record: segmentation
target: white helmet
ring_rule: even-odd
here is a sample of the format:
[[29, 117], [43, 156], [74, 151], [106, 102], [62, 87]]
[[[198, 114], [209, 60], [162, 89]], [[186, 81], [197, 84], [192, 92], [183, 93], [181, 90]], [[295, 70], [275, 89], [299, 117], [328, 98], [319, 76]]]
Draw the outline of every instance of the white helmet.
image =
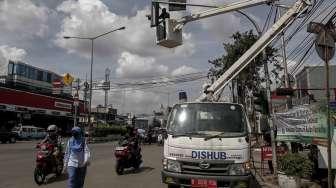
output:
[[53, 124], [54, 125], [49, 125], [47, 129], [48, 132], [56, 132], [57, 130], [57, 126]]

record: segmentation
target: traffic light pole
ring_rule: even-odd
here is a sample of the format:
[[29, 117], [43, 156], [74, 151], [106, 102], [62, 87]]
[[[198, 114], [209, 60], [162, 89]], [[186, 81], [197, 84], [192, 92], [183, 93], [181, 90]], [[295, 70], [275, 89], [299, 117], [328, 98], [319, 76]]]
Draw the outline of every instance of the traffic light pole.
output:
[[325, 25], [321, 23], [311, 22], [308, 26], [308, 32], [317, 34], [317, 37], [315, 43], [317, 53], [320, 57], [322, 59], [325, 61], [326, 81], [326, 87], [327, 109], [327, 135], [328, 139], [327, 150], [328, 172], [328, 188], [332, 188], [332, 173], [331, 148], [332, 138], [331, 131], [332, 133], [330, 118], [331, 118], [330, 111], [330, 91], [329, 62], [333, 57], [335, 53], [335, 46], [336, 34], [334, 28], [336, 27], [334, 26], [332, 19], [328, 21], [326, 25]]
[[80, 81], [78, 78], [76, 81], [76, 91], [74, 99], [74, 126], [73, 124], [74, 128], [77, 124], [77, 120], [78, 108], [79, 102], [78, 104], [79, 95]]
[[[326, 88], [327, 106], [327, 118], [328, 136], [328, 144], [327, 148], [328, 158], [328, 188], [332, 188], [332, 183], [333, 185], [332, 178], [332, 170], [331, 151], [331, 143], [332, 139], [331, 132], [331, 128], [330, 117], [331, 119], [330, 112], [330, 93], [329, 68], [329, 63], [328, 58], [325, 58], [326, 77]], [[328, 56], [328, 52], [329, 50], [327, 46], [324, 46], [325, 56], [326, 57]], [[324, 40], [326, 40], [326, 32], [324, 32]]]
[[267, 95], [268, 107], [269, 111], [267, 115], [268, 117], [268, 122], [270, 127], [271, 133], [271, 137], [272, 155], [273, 173], [274, 177], [277, 177], [277, 161], [276, 148], [276, 144], [274, 131], [273, 118], [272, 102], [271, 97], [271, 86], [269, 72], [268, 67], [266, 54], [264, 49], [263, 57], [264, 63], [264, 71], [266, 82], [266, 91]]

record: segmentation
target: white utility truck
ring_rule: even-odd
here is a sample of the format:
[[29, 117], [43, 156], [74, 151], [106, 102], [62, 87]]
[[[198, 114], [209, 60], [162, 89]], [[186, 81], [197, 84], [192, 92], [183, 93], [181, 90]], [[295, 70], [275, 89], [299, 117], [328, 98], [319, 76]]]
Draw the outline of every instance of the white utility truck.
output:
[[[247, 187], [250, 181], [249, 162], [250, 153], [248, 139], [248, 134], [250, 130], [246, 115], [241, 105], [229, 103], [214, 103], [219, 99], [224, 87], [243, 70], [270, 44], [278, 39], [279, 34], [283, 32], [298, 18], [305, 16], [305, 13], [309, 12], [313, 4], [314, 0], [298, 0], [290, 7], [285, 6], [287, 10], [268, 30], [263, 33], [260, 31], [261, 36], [252, 47], [247, 51], [214, 82], [211, 86], [207, 88], [205, 94], [199, 97], [197, 101], [213, 101], [210, 103], [205, 103], [199, 102], [178, 104], [174, 106], [167, 123], [167, 135], [164, 142], [164, 153], [162, 177], [164, 183], [168, 183], [168, 187], [206, 187], [210, 188], [225, 187]], [[183, 0], [172, 0], [166, 1], [156, 0], [152, 0], [152, 6], [151, 13], [148, 17], [151, 21], [151, 27], [156, 27], [157, 39], [157, 44], [169, 48], [173, 48], [182, 44], [182, 28], [188, 23], [230, 12], [237, 11], [249, 18], [258, 29], [257, 24], [244, 13], [240, 11], [247, 8], [264, 4], [283, 7], [275, 2], [279, 0], [243, 0], [237, 1], [218, 7], [212, 6], [207, 10], [189, 15], [183, 16], [179, 19], [171, 18], [169, 13], [167, 13], [166, 8], [161, 8], [159, 4], [178, 5], [184, 9], [187, 5], [191, 6], [193, 5]], [[264, 70], [268, 70], [266, 62]], [[265, 84], [269, 88], [269, 81]], [[270, 99], [270, 94], [268, 91], [268, 96]]]
[[175, 187], [236, 187], [248, 187], [251, 179], [250, 168], [250, 150], [248, 137], [251, 130], [243, 106], [231, 103], [218, 103], [196, 102], [194, 103], [188, 103], [178, 104], [173, 107], [167, 122], [167, 135], [164, 144], [164, 153], [162, 179], [170, 188]]

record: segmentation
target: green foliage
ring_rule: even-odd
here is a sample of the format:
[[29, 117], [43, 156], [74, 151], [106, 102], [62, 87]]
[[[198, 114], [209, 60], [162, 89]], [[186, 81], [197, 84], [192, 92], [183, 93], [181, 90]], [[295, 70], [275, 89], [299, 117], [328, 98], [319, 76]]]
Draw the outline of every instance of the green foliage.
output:
[[[235, 63], [258, 39], [258, 36], [253, 34], [252, 30], [247, 32], [241, 33], [238, 32], [232, 35], [233, 43], [224, 43], [223, 45], [226, 53], [220, 57], [213, 60], [208, 61], [212, 66], [209, 71], [208, 77], [212, 79], [217, 79]], [[259, 74], [261, 69], [263, 66], [263, 55], [259, 54], [253, 61], [253, 62], [246, 67], [239, 75], [237, 79], [238, 81], [238, 95], [243, 99], [245, 95], [243, 87], [246, 86], [252, 90], [256, 91], [260, 88], [260, 84], [266, 80]], [[266, 47], [266, 58], [268, 63], [273, 63], [275, 68], [278, 69], [282, 67], [277, 63], [276, 56], [277, 49], [270, 47]]]
[[279, 169], [280, 171], [285, 173], [288, 176], [301, 177], [299, 178], [305, 177], [309, 177], [312, 173], [313, 167], [313, 163], [307, 158], [301, 154], [297, 153], [288, 153], [283, 157], [279, 159]]
[[93, 136], [96, 137], [105, 137], [109, 135], [122, 135], [126, 133], [126, 128], [123, 126], [116, 126], [104, 125], [99, 125], [94, 129]]

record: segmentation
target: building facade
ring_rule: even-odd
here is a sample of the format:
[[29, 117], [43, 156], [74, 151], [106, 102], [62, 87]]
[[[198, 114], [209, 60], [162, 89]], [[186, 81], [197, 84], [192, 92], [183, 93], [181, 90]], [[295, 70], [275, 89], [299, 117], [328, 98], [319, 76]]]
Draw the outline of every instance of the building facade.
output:
[[[326, 90], [325, 92], [326, 84], [326, 73], [325, 66], [305, 66], [295, 77], [298, 94], [298, 98], [302, 98], [309, 95], [312, 95], [315, 100], [322, 100], [326, 99]], [[329, 77], [330, 85], [331, 91], [330, 89], [331, 99], [336, 101], [335, 97], [336, 87], [336, 65], [330, 65], [330, 70]]]

